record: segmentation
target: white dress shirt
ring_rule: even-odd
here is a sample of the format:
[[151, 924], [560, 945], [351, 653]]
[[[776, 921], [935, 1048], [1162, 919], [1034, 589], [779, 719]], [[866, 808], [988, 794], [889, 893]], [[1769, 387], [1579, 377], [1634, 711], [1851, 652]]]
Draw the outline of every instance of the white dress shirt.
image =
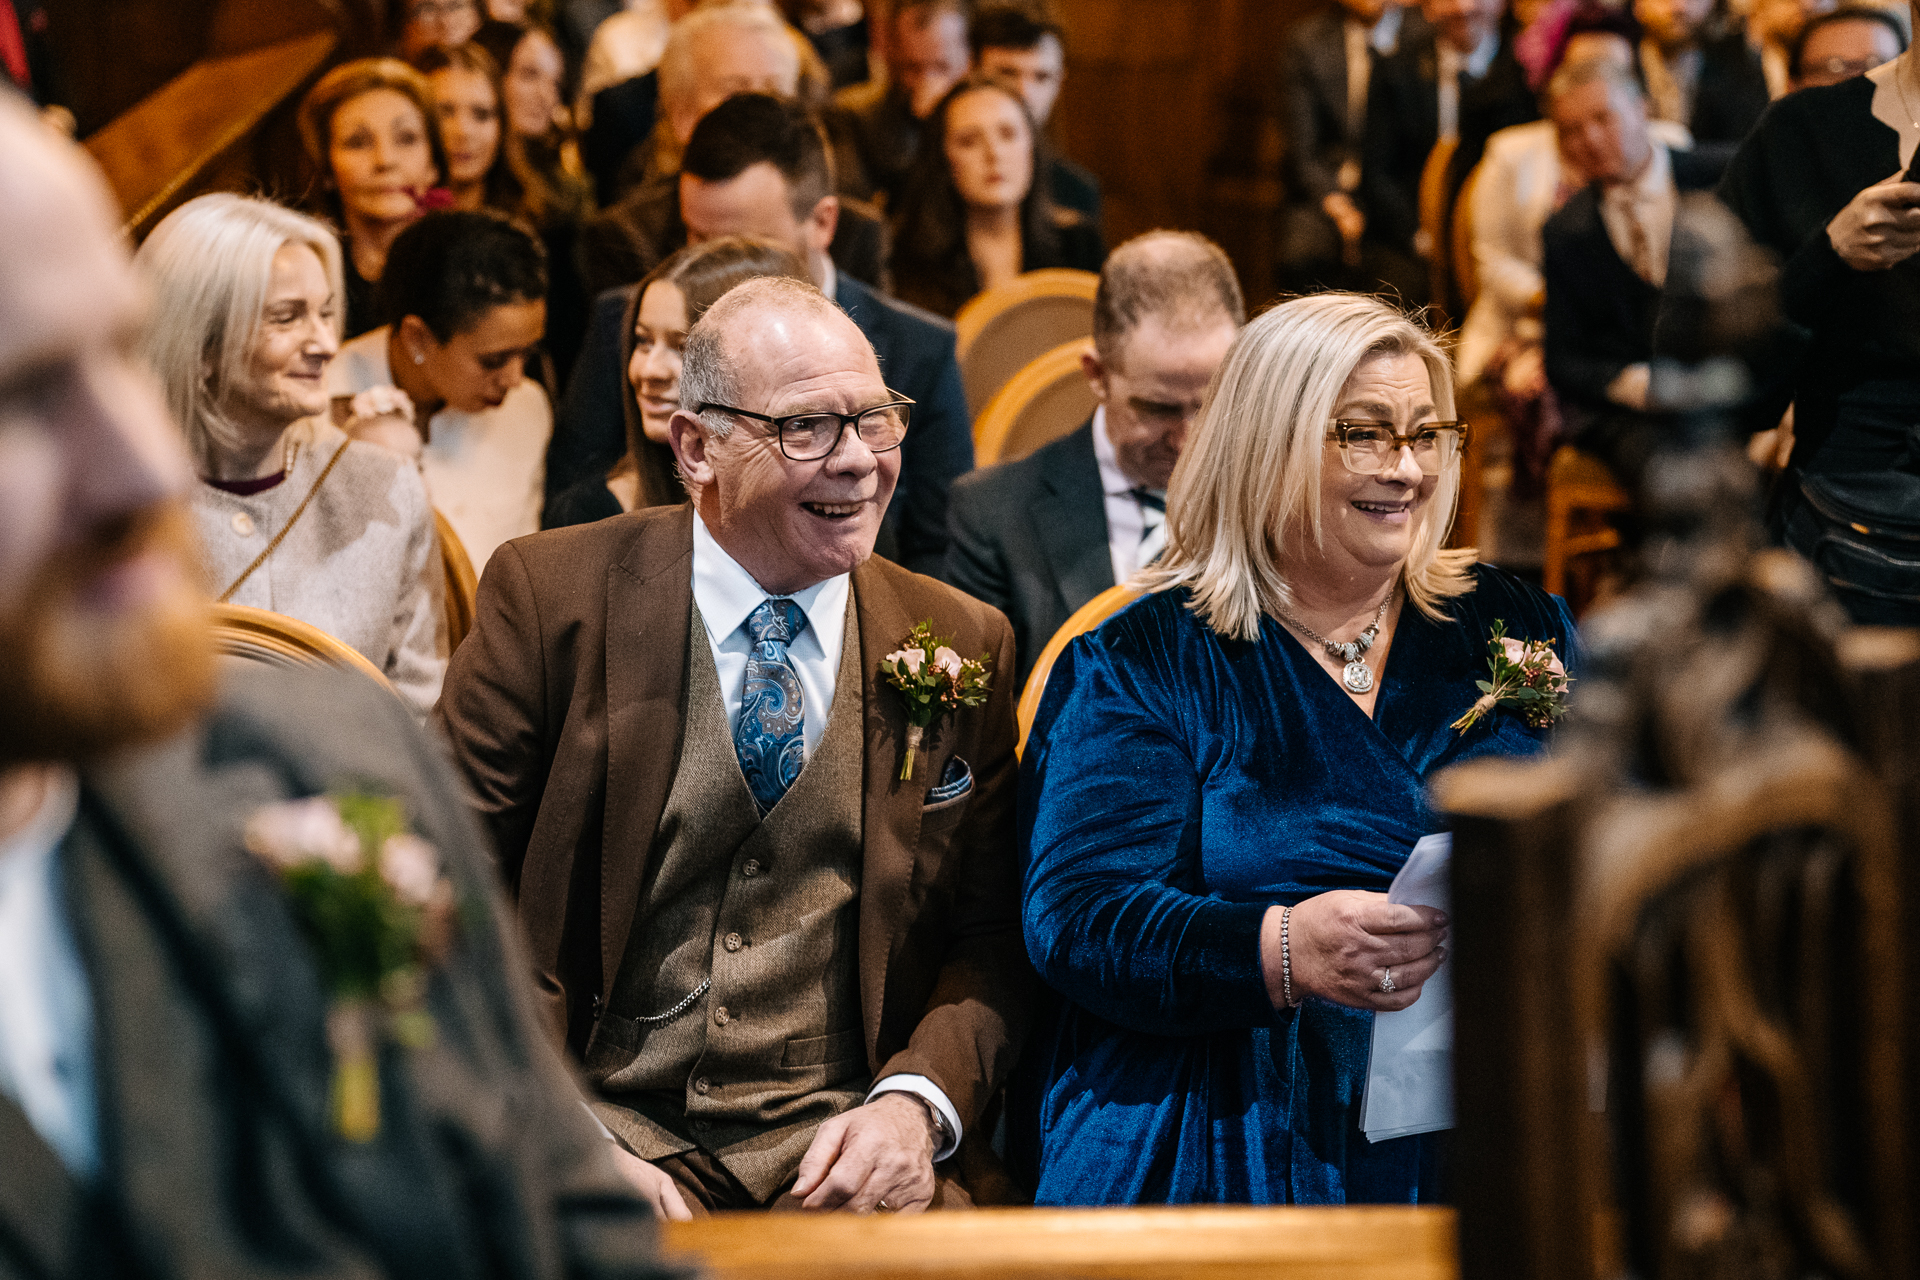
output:
[[1605, 187], [1601, 201], [1601, 213], [1611, 243], [1624, 262], [1656, 288], [1664, 286], [1677, 197], [1668, 150], [1660, 141], [1653, 140], [1649, 161], [1639, 176], [1628, 182]]
[[34, 1128], [78, 1179], [90, 1181], [98, 1167], [99, 1151], [90, 985], [67, 915], [61, 884], [59, 851], [76, 814], [78, 787], [73, 773], [59, 770], [39, 810], [24, 829], [0, 845], [0, 1090], [16, 1103]]
[[1124, 583], [1158, 551], [1158, 543], [1143, 557], [1142, 550], [1147, 531], [1147, 513], [1133, 491], [1140, 486], [1122, 470], [1107, 432], [1104, 406], [1098, 406], [1093, 417], [1093, 442], [1103, 490], [1110, 558], [1116, 584]]
[[[444, 407], [424, 425], [427, 442], [420, 459], [420, 469], [433, 506], [443, 514], [459, 538], [477, 573], [482, 572], [493, 551], [505, 541], [538, 531], [543, 494], [545, 453], [552, 433], [553, 416], [545, 391], [533, 379], [523, 379], [499, 406], [472, 414]], [[383, 326], [345, 343], [328, 366], [324, 379], [330, 396], [350, 395], [394, 383], [388, 357], [388, 328]]]
[[[743, 624], [763, 601], [773, 598], [717, 541], [696, 512], [693, 525], [692, 588], [716, 668], [730, 730], [736, 728], [742, 707], [746, 666], [753, 640]], [[788, 656], [802, 691], [804, 750], [810, 757], [822, 735], [833, 700], [844, 644], [851, 575], [841, 574], [787, 595], [806, 615], [808, 626], [788, 645]], [[935, 1161], [947, 1159], [957, 1146], [962, 1132], [957, 1112], [945, 1092], [925, 1076], [899, 1073], [876, 1081], [867, 1100], [886, 1092], [910, 1092], [928, 1101], [940, 1112], [948, 1128], [948, 1143], [934, 1154]]]

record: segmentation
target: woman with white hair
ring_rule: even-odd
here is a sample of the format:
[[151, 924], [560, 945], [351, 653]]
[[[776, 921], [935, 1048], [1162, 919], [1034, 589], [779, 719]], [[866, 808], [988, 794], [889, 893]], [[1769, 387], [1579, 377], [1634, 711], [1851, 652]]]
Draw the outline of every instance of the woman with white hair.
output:
[[208, 583], [219, 600], [284, 613], [319, 628], [363, 653], [423, 718], [436, 701], [445, 667], [440, 570], [432, 510], [420, 475], [408, 461], [374, 445], [352, 442], [323, 417], [330, 406], [322, 375], [340, 344], [342, 270], [339, 243], [321, 223], [267, 201], [219, 193], [190, 200], [162, 221], [135, 256], [156, 297], [144, 347], [201, 475], [192, 502]]
[[1433, 771], [1470, 757], [1539, 751], [1545, 731], [1499, 707], [1462, 732], [1450, 726], [1480, 700], [1495, 626], [1569, 657], [1574, 625], [1562, 602], [1442, 544], [1455, 508], [1466, 425], [1455, 421], [1449, 361], [1424, 329], [1374, 298], [1326, 292], [1280, 305], [1249, 324], [1230, 349], [1170, 483], [1165, 553], [1133, 582], [1149, 593], [1065, 650], [1053, 670], [1024, 755], [1021, 808], [1029, 845], [1022, 914], [1029, 955], [1063, 1002], [1035, 1046], [1041, 1204], [1426, 1202], [1441, 1194], [1436, 1134], [1367, 1141], [1358, 1124], [1373, 1012], [1407, 1008], [1445, 957], [1446, 918], [1432, 908], [1388, 904], [1385, 891], [1417, 841], [1443, 826], [1424, 798]]

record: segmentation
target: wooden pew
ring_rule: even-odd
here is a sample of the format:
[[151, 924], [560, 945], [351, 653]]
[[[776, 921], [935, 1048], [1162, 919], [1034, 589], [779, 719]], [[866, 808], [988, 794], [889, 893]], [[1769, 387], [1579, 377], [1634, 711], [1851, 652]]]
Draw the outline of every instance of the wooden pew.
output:
[[1210, 1206], [1125, 1209], [1000, 1209], [902, 1216], [724, 1214], [689, 1223], [666, 1223], [663, 1244], [675, 1259], [697, 1263], [715, 1280], [873, 1280], [910, 1276], [917, 1280], [1069, 1280], [1256, 1280], [1456, 1280], [1454, 1212], [1432, 1207], [1376, 1206], [1255, 1208]]

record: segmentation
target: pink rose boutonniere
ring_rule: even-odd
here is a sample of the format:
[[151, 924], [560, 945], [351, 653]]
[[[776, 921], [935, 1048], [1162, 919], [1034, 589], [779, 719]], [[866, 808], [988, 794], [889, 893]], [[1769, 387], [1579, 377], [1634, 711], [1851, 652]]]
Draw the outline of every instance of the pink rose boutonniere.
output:
[[408, 830], [404, 808], [397, 798], [353, 794], [317, 797], [265, 806], [245, 826], [245, 846], [277, 874], [301, 930], [313, 950], [330, 1002], [326, 1031], [334, 1059], [330, 1104], [335, 1130], [349, 1140], [365, 1143], [377, 1135], [380, 1123], [377, 1048], [382, 1037], [415, 1049], [431, 1043], [435, 1027], [424, 1007], [427, 967], [443, 958], [451, 942], [456, 898], [434, 847]]
[[1566, 713], [1570, 679], [1561, 660], [1547, 642], [1507, 638], [1503, 620], [1496, 620], [1490, 630], [1488, 667], [1492, 679], [1475, 682], [1483, 694], [1466, 714], [1449, 726], [1463, 733], [1483, 716], [1502, 706], [1516, 713], [1532, 728], [1548, 728]]
[[903, 781], [912, 779], [915, 756], [928, 727], [940, 716], [958, 707], [982, 705], [989, 694], [991, 657], [983, 653], [979, 659], [964, 659], [944, 641], [932, 633], [930, 619], [915, 625], [896, 650], [883, 657], [879, 670], [882, 677], [900, 692], [908, 723], [906, 750], [899, 777]]

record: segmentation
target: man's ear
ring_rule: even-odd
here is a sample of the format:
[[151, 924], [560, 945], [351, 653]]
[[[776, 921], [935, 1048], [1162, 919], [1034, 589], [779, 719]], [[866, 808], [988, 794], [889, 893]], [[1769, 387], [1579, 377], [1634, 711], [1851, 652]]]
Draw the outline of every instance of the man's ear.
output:
[[715, 475], [708, 454], [708, 441], [705, 429], [696, 415], [683, 408], [673, 414], [668, 425], [669, 440], [682, 475], [690, 483], [702, 486], [712, 483]]
[[818, 201], [810, 212], [803, 226], [803, 234], [810, 251], [826, 252], [834, 238], [840, 213], [840, 203], [836, 195], [829, 194]]
[[1081, 353], [1081, 366], [1096, 400], [1104, 406], [1107, 402], [1109, 393], [1108, 384], [1108, 372], [1095, 349]]

